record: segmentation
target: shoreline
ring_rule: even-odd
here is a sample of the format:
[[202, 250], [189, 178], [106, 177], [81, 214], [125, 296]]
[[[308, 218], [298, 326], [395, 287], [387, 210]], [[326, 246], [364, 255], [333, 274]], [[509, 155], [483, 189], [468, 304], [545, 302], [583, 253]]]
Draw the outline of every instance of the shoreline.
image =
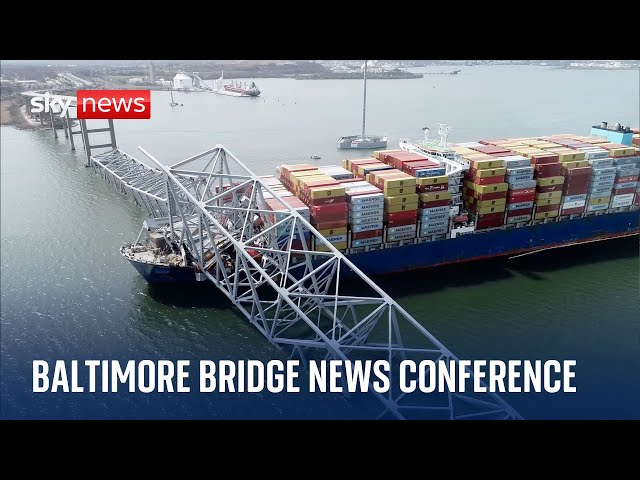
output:
[[9, 97], [0, 100], [0, 125], [5, 126], [12, 126], [15, 128], [22, 130], [34, 130], [52, 128], [47, 125], [42, 125], [38, 122], [34, 121], [27, 117], [25, 109], [19, 97]]

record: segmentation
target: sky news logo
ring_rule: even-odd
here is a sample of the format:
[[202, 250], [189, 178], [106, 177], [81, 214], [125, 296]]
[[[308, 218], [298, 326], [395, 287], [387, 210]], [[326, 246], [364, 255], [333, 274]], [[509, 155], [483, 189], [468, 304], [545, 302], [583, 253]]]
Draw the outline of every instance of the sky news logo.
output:
[[[151, 115], [150, 106], [150, 90], [77, 90], [77, 119], [150, 119]], [[73, 100], [72, 97], [53, 97], [47, 92], [41, 97], [35, 97], [31, 98], [32, 113], [50, 112], [59, 110], [62, 117], [66, 116]]]

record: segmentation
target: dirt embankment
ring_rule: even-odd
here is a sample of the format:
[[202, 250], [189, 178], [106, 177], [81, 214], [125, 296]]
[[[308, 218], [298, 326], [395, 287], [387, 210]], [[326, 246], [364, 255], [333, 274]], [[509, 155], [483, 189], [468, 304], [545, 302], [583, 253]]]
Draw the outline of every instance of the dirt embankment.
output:
[[33, 129], [44, 128], [36, 123], [29, 122], [25, 116], [22, 99], [19, 97], [7, 97], [0, 100], [0, 125], [12, 125], [16, 128], [21, 129]]

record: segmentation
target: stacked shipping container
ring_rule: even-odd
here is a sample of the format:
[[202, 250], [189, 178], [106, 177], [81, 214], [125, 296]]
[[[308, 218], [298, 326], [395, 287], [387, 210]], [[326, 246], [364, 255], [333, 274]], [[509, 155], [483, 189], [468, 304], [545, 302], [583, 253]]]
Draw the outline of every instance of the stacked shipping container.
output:
[[[333, 178], [312, 165], [302, 164], [300, 165], [281, 165], [280, 170], [280, 178], [283, 184], [303, 201], [310, 208], [310, 222], [336, 249], [347, 249], [348, 206], [346, 200], [345, 187]], [[327, 251], [328, 247], [321, 245], [316, 245], [316, 251]]]
[[[469, 171], [465, 175], [463, 194], [466, 209], [474, 214], [477, 230], [501, 226], [504, 222], [504, 213], [506, 209], [506, 202], [508, 185], [505, 181], [506, 169], [502, 158], [492, 157], [488, 158], [471, 155]], [[493, 151], [490, 145], [484, 145], [471, 147]]]

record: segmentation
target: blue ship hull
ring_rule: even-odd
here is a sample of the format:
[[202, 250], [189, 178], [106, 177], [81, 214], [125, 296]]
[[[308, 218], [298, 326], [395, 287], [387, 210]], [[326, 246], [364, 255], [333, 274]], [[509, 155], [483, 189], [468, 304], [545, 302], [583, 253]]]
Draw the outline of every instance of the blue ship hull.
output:
[[[366, 274], [372, 276], [494, 257], [517, 254], [529, 251], [620, 237], [640, 233], [640, 211], [605, 214], [526, 227], [501, 230], [493, 230], [460, 236], [454, 239], [447, 239], [348, 255], [349, 259]], [[194, 269], [187, 267], [163, 267], [146, 264], [131, 262], [143, 277], [150, 283], [195, 283]]]

